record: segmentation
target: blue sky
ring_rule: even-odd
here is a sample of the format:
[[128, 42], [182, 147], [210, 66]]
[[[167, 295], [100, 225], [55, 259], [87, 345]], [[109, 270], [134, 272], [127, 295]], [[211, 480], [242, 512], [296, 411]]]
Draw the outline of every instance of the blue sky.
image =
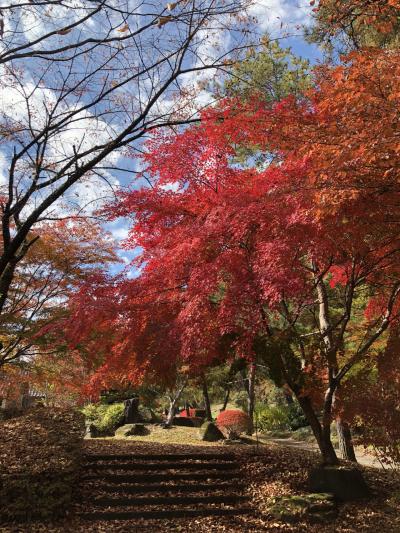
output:
[[[57, 101], [58, 87], [62, 84], [69, 68], [69, 62], [59, 63], [47, 71], [45, 61], [29, 59], [16, 64], [22, 68], [16, 79], [7, 82], [4, 68], [0, 73], [0, 107], [4, 117], [13, 125], [27, 124], [12, 140], [5, 139], [0, 147], [0, 186], [7, 189], [9, 165], [15, 146], [29, 144], [31, 131], [40, 131], [50, 109], [55, 106], [61, 116], [84, 106], [89, 95], [70, 93], [60, 105]], [[71, 7], [67, 9], [57, 4], [45, 10], [25, 3], [26, 7], [22, 10], [15, 9], [5, 20], [3, 39], [0, 43], [0, 52], [33, 40], [50, 31], [54, 31], [50, 46], [61, 46], [82, 38], [124, 34], [128, 26], [131, 32], [144, 20], [135, 0], [108, 0], [110, 5], [120, 3], [131, 6], [136, 11], [126, 20], [116, 11], [111, 10], [109, 19], [100, 12], [82, 26], [66, 33], [56, 31], [77, 20], [93, 6], [88, 0], [64, 0]], [[124, 127], [124, 120], [132, 120], [138, 108], [126, 113], [125, 102], [139, 100], [137, 94], [142, 91], [145, 96], [139, 107], [147, 97], [149, 79], [144, 79], [142, 84], [124, 84], [108, 102], [102, 102], [81, 113], [73, 124], [54, 134], [47, 145], [46, 160], [54, 169], [65, 160], [72, 157], [75, 146], [82, 147], [82, 153], [94, 144], [107, 143]], [[282, 46], [291, 46], [294, 52], [314, 63], [321, 58], [317, 48], [304, 42], [302, 27], [311, 21], [309, 0], [255, 0], [248, 11], [253, 20], [251, 40], [256, 43], [268, 32], [270, 39], [278, 39]], [[130, 186], [138, 187], [141, 183], [135, 180], [138, 161], [115, 151], [106, 162], [108, 168], [101, 170], [106, 180], [93, 175], [76, 184], [52, 209], [53, 215], [68, 214], [68, 209], [83, 209], [85, 213], [92, 214], [105, 200], [113, 198], [113, 191]], [[228, 33], [223, 23], [200, 31], [198, 35], [199, 42], [196, 55], [188, 58], [197, 65], [214, 59], [232, 47], [234, 42], [241, 38], [241, 33]], [[174, 40], [182, 29], [178, 24], [167, 24], [161, 29], [154, 25], [148, 41], [138, 40], [143, 52], [150, 57], [150, 62], [173, 47]], [[141, 64], [135, 60], [136, 47], [122, 50], [118, 63], [110, 64], [111, 79], [107, 83], [118, 83], [128, 77]], [[91, 67], [94, 73], [93, 82], [101, 85], [104, 71], [97, 73], [96, 66], [103, 61], [101, 49], [75, 59], [71, 83], [82, 78], [82, 72]], [[105, 225], [118, 243], [126, 239], [129, 223], [121, 219]], [[31, 177], [29, 166], [36, 156], [35, 146], [20, 167], [20, 187], [29, 188]], [[138, 252], [119, 248], [118, 253], [122, 264], [111, 267], [112, 274], [122, 270]], [[154, 110], [155, 114], [168, 112], [175, 105], [172, 91], [166, 93]], [[212, 101], [210, 93], [205, 89], [197, 94], [192, 111]], [[142, 5], [157, 12], [165, 6], [157, 0], [147, 0]], [[181, 86], [193, 84], [194, 75], [182, 75]], [[212, 71], [199, 73], [198, 81], [207, 76], [213, 76]], [[28, 106], [30, 111], [30, 123], [28, 123]], [[117, 167], [127, 169], [122, 173]], [[168, 71], [168, 63], [162, 67]], [[138, 274], [133, 268], [131, 275]]]

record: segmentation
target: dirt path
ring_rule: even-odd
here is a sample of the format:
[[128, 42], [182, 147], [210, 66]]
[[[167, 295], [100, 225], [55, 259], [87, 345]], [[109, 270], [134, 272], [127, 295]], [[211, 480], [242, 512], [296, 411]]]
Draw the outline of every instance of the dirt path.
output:
[[[290, 438], [260, 438], [260, 441], [267, 444], [269, 442], [273, 443], [280, 446], [289, 447], [294, 449], [318, 452], [318, 448], [316, 444], [306, 442], [302, 441], [298, 441]], [[357, 460], [361, 465], [382, 469], [381, 463], [373, 456], [369, 454], [361, 447], [355, 447], [355, 451]]]

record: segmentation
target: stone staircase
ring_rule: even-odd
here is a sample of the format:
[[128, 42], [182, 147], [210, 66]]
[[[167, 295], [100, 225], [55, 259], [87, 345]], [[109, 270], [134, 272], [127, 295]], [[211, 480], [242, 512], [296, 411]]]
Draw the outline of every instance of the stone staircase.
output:
[[246, 503], [248, 498], [242, 494], [243, 488], [240, 482], [239, 468], [234, 455], [227, 453], [210, 453], [140, 454], [91, 455], [86, 456], [82, 487], [81, 517], [88, 520], [170, 519], [175, 518], [215, 516], [232, 516], [251, 513], [252, 509]]

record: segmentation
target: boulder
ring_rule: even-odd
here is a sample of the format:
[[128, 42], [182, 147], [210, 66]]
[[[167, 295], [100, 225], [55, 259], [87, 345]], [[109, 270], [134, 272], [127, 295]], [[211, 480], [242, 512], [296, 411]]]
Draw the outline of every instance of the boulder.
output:
[[216, 425], [211, 422], [205, 422], [200, 426], [199, 431], [199, 439], [203, 441], [213, 442], [224, 439], [224, 436], [220, 430], [218, 429]]
[[133, 424], [138, 422], [142, 422], [144, 421], [139, 411], [139, 398], [131, 398], [124, 401], [124, 424]]
[[276, 519], [285, 522], [293, 523], [300, 522], [306, 519], [312, 522], [319, 523], [327, 523], [337, 518], [337, 509], [333, 495], [326, 493], [313, 493], [311, 494], [278, 497], [274, 498], [268, 512]]
[[333, 494], [338, 499], [344, 501], [363, 499], [370, 497], [371, 493], [360, 471], [356, 468], [340, 466], [321, 466], [312, 469], [309, 473], [309, 485], [311, 490], [315, 492], [328, 492]]
[[151, 432], [144, 424], [136, 423], [134, 424], [126, 424], [118, 428], [115, 432], [115, 437], [122, 438], [132, 436], [142, 436], [147, 435]]
[[99, 438], [108, 437], [113, 435], [112, 431], [108, 430], [101, 430], [96, 427], [93, 423], [89, 423], [85, 424], [85, 433], [84, 437], [85, 439], [92, 438]]

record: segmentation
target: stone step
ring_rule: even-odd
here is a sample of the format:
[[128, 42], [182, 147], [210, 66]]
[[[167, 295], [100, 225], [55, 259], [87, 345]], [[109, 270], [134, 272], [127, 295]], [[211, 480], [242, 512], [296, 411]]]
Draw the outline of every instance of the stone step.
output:
[[183, 505], [210, 504], [235, 504], [239, 502], [247, 501], [249, 497], [233, 494], [229, 495], [224, 495], [220, 496], [216, 495], [200, 496], [181, 496], [177, 497], [171, 496], [151, 497], [145, 497], [147, 496], [137, 498], [133, 497], [116, 497], [118, 498], [102, 497], [90, 500], [95, 506], [108, 507], [133, 506], [142, 506], [161, 505], [165, 506], [174, 505], [185, 506]]
[[133, 470], [160, 471], [169, 469], [190, 470], [202, 470], [206, 469], [211, 470], [234, 470], [238, 468], [238, 464], [231, 462], [195, 462], [191, 463], [179, 462], [155, 463], [140, 463], [132, 462], [130, 463], [119, 463], [107, 464], [103, 463], [97, 464], [98, 463], [89, 464], [84, 467], [84, 470], [96, 471], [105, 470], [120, 470], [129, 471]]
[[137, 462], [142, 461], [183, 461], [200, 460], [234, 461], [236, 458], [234, 454], [230, 453], [190, 453], [188, 454], [180, 453], [174, 454], [86, 454], [86, 461], [124, 461], [124, 460]]
[[124, 511], [99, 511], [83, 513], [79, 516], [89, 521], [102, 520], [106, 521], [111, 520], [151, 519], [187, 518], [192, 517], [219, 516], [235, 516], [252, 513], [253, 512], [251, 508], [240, 508], [234, 509], [209, 507], [211, 508], [204, 507], [206, 508], [190, 509], [150, 510]]
[[192, 481], [214, 479], [233, 479], [238, 478], [240, 472], [236, 471], [230, 472], [223, 471], [219, 472], [203, 472], [199, 473], [195, 472], [185, 473], [171, 473], [143, 474], [106, 474], [100, 473], [87, 475], [82, 479], [90, 481], [99, 479], [114, 483], [135, 483], [167, 481], [185, 480]]
[[243, 491], [243, 487], [237, 482], [233, 481], [228, 483], [207, 483], [185, 484], [167, 484], [159, 485], [155, 484], [117, 485], [96, 485], [96, 491], [107, 494], [111, 493], [126, 494], [166, 493], [191, 493], [193, 494], [201, 492], [213, 492], [234, 490], [237, 492]]

